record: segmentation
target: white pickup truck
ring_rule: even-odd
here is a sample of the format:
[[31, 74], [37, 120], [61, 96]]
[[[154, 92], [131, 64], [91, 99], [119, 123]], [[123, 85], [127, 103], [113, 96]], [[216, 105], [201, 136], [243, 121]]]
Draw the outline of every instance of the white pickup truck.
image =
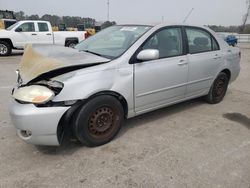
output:
[[78, 43], [86, 38], [86, 31], [59, 31], [53, 32], [50, 22], [37, 20], [38, 21], [30, 20], [26, 20], [24, 21], [20, 21], [5, 30], [0, 30], [0, 56], [5, 56], [10, 55], [13, 49], [24, 49], [25, 44], [53, 44], [65, 46], [72, 47]]

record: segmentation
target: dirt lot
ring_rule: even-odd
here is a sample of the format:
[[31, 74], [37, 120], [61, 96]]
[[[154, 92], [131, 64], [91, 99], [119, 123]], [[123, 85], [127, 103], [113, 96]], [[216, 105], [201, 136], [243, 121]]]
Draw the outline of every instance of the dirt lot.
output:
[[65, 143], [62, 147], [37, 147], [25, 143], [17, 137], [15, 130], [10, 121], [8, 113], [8, 103], [12, 86], [15, 82], [15, 70], [21, 57], [18, 53], [10, 57], [0, 58], [0, 175], [0, 188], [11, 187], [94, 187], [169, 187], [177, 188], [182, 187], [203, 187], [250, 188], [250, 82], [250, 44], [241, 46], [242, 52], [242, 70], [239, 79], [231, 85], [224, 101], [217, 105], [209, 105], [198, 99], [153, 112], [127, 121], [119, 136], [113, 141], [105, 146], [94, 148], [85, 147], [76, 142]]

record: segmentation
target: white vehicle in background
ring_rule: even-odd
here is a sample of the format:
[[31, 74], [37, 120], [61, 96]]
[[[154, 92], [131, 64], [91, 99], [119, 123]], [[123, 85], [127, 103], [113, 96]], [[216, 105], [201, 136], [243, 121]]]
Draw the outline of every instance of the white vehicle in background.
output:
[[70, 47], [74, 47], [78, 43], [86, 38], [86, 31], [61, 31], [53, 32], [50, 22], [37, 20], [38, 21], [30, 20], [26, 20], [24, 21], [20, 21], [5, 30], [0, 30], [0, 56], [5, 56], [10, 55], [13, 49], [24, 49], [26, 44], [52, 44]]

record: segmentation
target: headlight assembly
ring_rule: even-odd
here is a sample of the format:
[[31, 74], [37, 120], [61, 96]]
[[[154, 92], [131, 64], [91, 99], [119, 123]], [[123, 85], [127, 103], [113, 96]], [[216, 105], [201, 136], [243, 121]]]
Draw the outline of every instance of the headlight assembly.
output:
[[23, 102], [38, 104], [44, 104], [51, 100], [52, 100], [55, 95], [55, 93], [47, 87], [38, 85], [32, 85], [30, 86], [20, 87], [14, 91], [13, 96], [15, 99], [20, 101]]

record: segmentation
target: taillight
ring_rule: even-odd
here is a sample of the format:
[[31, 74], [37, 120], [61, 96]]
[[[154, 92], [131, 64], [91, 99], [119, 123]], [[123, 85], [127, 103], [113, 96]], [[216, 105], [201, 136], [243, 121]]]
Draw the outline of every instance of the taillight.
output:
[[85, 38], [86, 39], [91, 36], [89, 32], [88, 31], [84, 34]]

